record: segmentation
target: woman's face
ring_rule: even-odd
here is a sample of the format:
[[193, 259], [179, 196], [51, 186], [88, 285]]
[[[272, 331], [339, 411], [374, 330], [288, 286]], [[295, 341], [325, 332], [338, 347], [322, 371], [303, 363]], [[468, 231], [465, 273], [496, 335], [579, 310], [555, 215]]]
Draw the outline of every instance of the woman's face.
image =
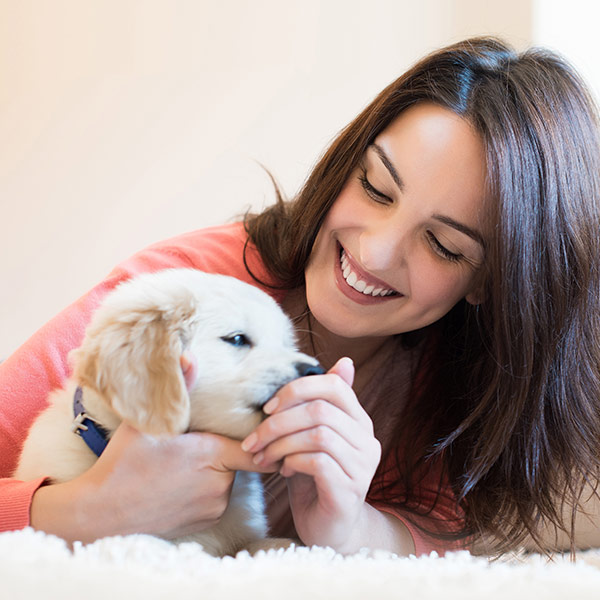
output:
[[317, 236], [305, 274], [308, 306], [319, 323], [331, 332], [344, 337], [384, 336], [414, 330], [435, 322], [445, 314], [463, 297], [473, 304], [479, 302], [478, 277], [484, 258], [484, 238], [482, 228], [482, 216], [486, 174], [484, 147], [481, 139], [468, 122], [449, 110], [430, 103], [420, 103], [404, 111], [376, 139], [332, 206]]

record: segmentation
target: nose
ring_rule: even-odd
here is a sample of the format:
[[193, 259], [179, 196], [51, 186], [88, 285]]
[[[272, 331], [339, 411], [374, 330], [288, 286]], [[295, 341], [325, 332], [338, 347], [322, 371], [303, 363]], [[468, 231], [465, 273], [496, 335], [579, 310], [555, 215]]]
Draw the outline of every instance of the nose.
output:
[[298, 377], [301, 377], [309, 375], [313, 375], [324, 374], [325, 370], [319, 365], [315, 365], [308, 363], [295, 363], [294, 366], [298, 374]]
[[403, 264], [409, 251], [409, 225], [406, 219], [387, 218], [376, 222], [371, 222], [362, 232], [359, 239], [360, 261], [365, 268], [374, 273], [382, 273], [398, 267]]

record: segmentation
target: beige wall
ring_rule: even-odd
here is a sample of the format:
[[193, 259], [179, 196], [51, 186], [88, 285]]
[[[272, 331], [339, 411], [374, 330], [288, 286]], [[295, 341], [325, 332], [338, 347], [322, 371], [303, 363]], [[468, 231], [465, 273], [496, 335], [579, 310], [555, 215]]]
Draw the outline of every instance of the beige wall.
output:
[[600, 98], [600, 50], [598, 26], [600, 22], [600, 2], [593, 0], [535, 0], [532, 4], [532, 43], [548, 47], [564, 55], [575, 64], [581, 73], [591, 86], [597, 99]]
[[228, 220], [251, 204], [258, 208], [271, 200], [270, 186], [257, 161], [270, 168], [290, 194], [294, 192], [325, 145], [380, 89], [424, 53], [465, 36], [486, 33], [500, 34], [522, 48], [532, 41], [532, 2], [513, 0], [495, 3], [478, 1], [316, 0], [143, 1], [127, 0], [0, 0], [0, 357], [6, 356], [51, 316], [94, 284], [117, 262], [148, 243], [184, 231]]

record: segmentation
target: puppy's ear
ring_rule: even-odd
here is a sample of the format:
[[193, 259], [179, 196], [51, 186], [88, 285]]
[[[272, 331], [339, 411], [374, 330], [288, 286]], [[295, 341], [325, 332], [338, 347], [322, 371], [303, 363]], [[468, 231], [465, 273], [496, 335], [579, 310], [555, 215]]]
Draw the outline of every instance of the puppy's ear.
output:
[[72, 353], [75, 378], [83, 385], [95, 389], [121, 418], [140, 430], [153, 435], [176, 434], [186, 431], [189, 425], [190, 411], [190, 401], [180, 362], [180, 357], [186, 340], [190, 339], [193, 326], [194, 306], [179, 306], [165, 310], [154, 308], [112, 315], [91, 326], [81, 347]]

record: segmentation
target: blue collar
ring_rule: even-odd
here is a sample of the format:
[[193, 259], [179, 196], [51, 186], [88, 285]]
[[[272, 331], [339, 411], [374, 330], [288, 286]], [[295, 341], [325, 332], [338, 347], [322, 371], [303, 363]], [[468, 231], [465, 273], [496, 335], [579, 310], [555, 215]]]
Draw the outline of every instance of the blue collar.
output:
[[73, 405], [74, 419], [72, 425], [72, 431], [80, 435], [91, 450], [99, 457], [102, 453], [108, 443], [108, 431], [99, 425], [90, 417], [86, 415], [84, 407], [82, 403], [82, 388], [78, 386], [74, 394]]

